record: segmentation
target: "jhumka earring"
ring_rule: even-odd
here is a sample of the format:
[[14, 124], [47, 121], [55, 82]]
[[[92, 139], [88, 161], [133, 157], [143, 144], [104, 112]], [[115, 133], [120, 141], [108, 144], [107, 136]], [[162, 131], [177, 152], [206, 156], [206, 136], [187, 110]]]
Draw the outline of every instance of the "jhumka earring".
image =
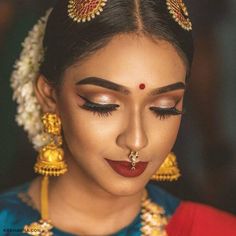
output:
[[173, 181], [177, 180], [180, 176], [180, 171], [178, 168], [178, 167], [175, 154], [174, 153], [170, 153], [165, 160], [161, 166], [157, 171], [151, 178], [151, 180], [160, 181]]
[[34, 167], [35, 172], [46, 176], [58, 176], [65, 173], [67, 170], [67, 166], [64, 161], [63, 159], [64, 155], [63, 149], [61, 148], [62, 144], [61, 127], [61, 122], [59, 117], [55, 114], [49, 113], [47, 113], [42, 116], [42, 120], [44, 127], [44, 132], [50, 135], [51, 135], [51, 139], [49, 143], [41, 149], [38, 157], [37, 162]]
[[47, 113], [42, 116], [42, 121], [44, 128], [44, 132], [50, 135], [50, 142], [45, 146], [41, 148], [37, 161], [34, 167], [35, 172], [44, 175], [41, 184], [41, 220], [25, 226], [23, 232], [32, 235], [43, 235], [48, 236], [53, 234], [49, 231], [53, 228], [49, 219], [48, 210], [48, 190], [49, 176], [58, 176], [64, 174], [67, 170], [67, 165], [64, 160], [64, 153], [62, 148], [61, 123], [60, 118], [55, 114]]

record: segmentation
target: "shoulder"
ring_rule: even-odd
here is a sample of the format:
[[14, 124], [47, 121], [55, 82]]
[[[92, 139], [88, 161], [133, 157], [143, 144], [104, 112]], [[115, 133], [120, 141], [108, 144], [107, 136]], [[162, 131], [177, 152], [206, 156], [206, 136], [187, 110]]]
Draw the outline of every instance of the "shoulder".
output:
[[37, 212], [23, 201], [20, 197], [21, 195], [19, 194], [26, 192], [30, 184], [30, 182], [26, 182], [26, 183], [20, 185], [16, 187], [11, 188], [1, 193], [0, 194], [0, 236], [3, 229], [14, 227], [22, 225], [24, 221], [33, 216], [36, 215]]
[[13, 187], [5, 191], [0, 193], [0, 211], [2, 214], [2, 211], [6, 209], [8, 207], [13, 206], [17, 206], [20, 202], [17, 196], [19, 192], [23, 191], [26, 187], [27, 185], [26, 183], [16, 187]]
[[164, 190], [157, 185], [153, 183], [149, 183], [147, 186], [147, 189], [149, 196], [152, 200], [154, 202], [161, 206], [165, 209], [165, 211], [168, 216], [172, 215], [175, 212], [181, 201], [177, 198]]
[[0, 193], [0, 208], [1, 210], [4, 206], [11, 205], [19, 204], [20, 200], [19, 202], [18, 194], [21, 192], [23, 192], [27, 191], [28, 187], [30, 183], [28, 182], [25, 183], [15, 187], [13, 187], [5, 191]]
[[181, 236], [196, 236], [200, 235], [203, 236], [207, 236], [211, 235], [218, 236], [226, 235], [229, 236], [236, 236], [236, 217], [229, 213], [222, 211], [210, 206], [204, 204], [196, 203], [188, 201], [183, 201], [176, 210], [176, 211], [169, 223], [168, 230], [170, 235]]

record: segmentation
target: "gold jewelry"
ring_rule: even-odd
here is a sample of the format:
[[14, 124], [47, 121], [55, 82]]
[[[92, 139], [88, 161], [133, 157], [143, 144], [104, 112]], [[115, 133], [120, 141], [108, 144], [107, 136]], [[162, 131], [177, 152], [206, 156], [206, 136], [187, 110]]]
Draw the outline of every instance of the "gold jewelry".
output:
[[184, 29], [188, 31], [191, 31], [192, 29], [192, 24], [189, 18], [189, 14], [186, 6], [182, 0], [167, 0], [166, 2], [169, 12], [172, 16], [175, 21]]
[[[142, 198], [141, 209], [141, 226], [140, 230], [141, 232], [141, 236], [167, 236], [166, 230], [165, 229], [168, 222], [167, 217], [163, 208], [157, 204], [153, 202], [148, 198], [148, 194], [146, 188], [145, 190]], [[38, 222], [32, 223], [30, 226], [26, 225], [23, 232], [28, 234], [30, 235], [47, 236], [51, 236], [54, 234], [50, 231], [53, 229], [53, 225], [52, 225], [50, 220], [41, 220]], [[42, 179], [41, 190], [41, 202], [45, 201], [43, 207], [48, 205], [47, 204], [47, 198], [44, 199], [45, 195], [45, 189], [47, 192], [47, 183], [44, 182], [44, 179]]]
[[61, 122], [59, 117], [55, 114], [49, 113], [47, 113], [42, 116], [42, 120], [44, 127], [44, 132], [45, 132], [51, 135], [51, 138], [49, 144], [41, 148], [37, 161], [34, 167], [35, 172], [46, 176], [58, 176], [65, 173], [67, 170], [67, 166], [63, 159], [64, 157], [64, 153], [62, 148], [61, 147], [62, 143], [61, 130]]
[[67, 165], [64, 161], [64, 153], [61, 147], [62, 143], [61, 130], [61, 122], [59, 117], [55, 114], [47, 113], [42, 116], [42, 121], [44, 128], [44, 132], [51, 135], [50, 142], [45, 146], [41, 148], [37, 161], [34, 167], [35, 172], [43, 175], [41, 186], [41, 218], [38, 222], [34, 222], [29, 225], [24, 225], [23, 233], [26, 233], [30, 235], [49, 236], [53, 235], [51, 231], [53, 227], [49, 219], [48, 206], [48, 192], [49, 176], [58, 176], [64, 174], [67, 170]]
[[[49, 219], [48, 206], [48, 193], [49, 175], [57, 175], [61, 174], [65, 172], [67, 168], [65, 163], [63, 169], [48, 169], [48, 161], [54, 168], [54, 162], [58, 156], [63, 157], [63, 155], [59, 155], [57, 152], [51, 152], [51, 145], [49, 149], [47, 145], [45, 150], [40, 154], [35, 170], [39, 173], [44, 175], [41, 182], [41, 218], [38, 222], [34, 222], [29, 225], [24, 226], [23, 232], [29, 235], [46, 236], [51, 236], [53, 235], [52, 231], [53, 227], [51, 220]], [[141, 210], [141, 236], [167, 236], [165, 228], [167, 224], [167, 218], [164, 209], [157, 204], [148, 199], [148, 195], [145, 189], [144, 195], [142, 199]], [[61, 123], [59, 118], [54, 114], [47, 113], [43, 116], [42, 120], [44, 125], [44, 131], [52, 135], [53, 135], [52, 139], [49, 145], [62, 144], [61, 134]], [[136, 161], [139, 155], [137, 151], [131, 151], [129, 157], [131, 160], [132, 167], [131, 169], [135, 168]], [[50, 159], [50, 153], [53, 156]], [[56, 137], [57, 142], [54, 141]], [[61, 158], [60, 161], [64, 161]], [[51, 159], [53, 161], [51, 164]]]
[[181, 176], [180, 171], [178, 168], [178, 167], [175, 154], [174, 153], [170, 153], [165, 160], [161, 166], [157, 171], [151, 178], [151, 180], [160, 181], [172, 181], [176, 180]]
[[141, 220], [142, 218], [141, 227], [141, 236], [168, 236], [166, 230], [165, 231], [166, 226], [168, 223], [167, 216], [165, 215], [165, 211], [162, 207], [155, 203], [150, 200], [147, 196], [147, 192], [145, 189], [145, 194], [142, 201]]
[[49, 180], [47, 179], [49, 178], [48, 176], [44, 176], [42, 179], [41, 186], [41, 218], [38, 222], [34, 222], [29, 225], [25, 225], [23, 231], [23, 233], [25, 233], [29, 235], [46, 236], [51, 236], [54, 234], [50, 231], [53, 229], [53, 225], [52, 224], [50, 219], [49, 221], [48, 208], [48, 184]]
[[132, 166], [131, 170], [135, 170], [135, 168], [138, 156], [139, 156], [138, 152], [134, 151], [131, 151], [130, 156], [129, 154], [129, 158], [131, 161], [131, 166]]
[[106, 4], [107, 0], [69, 0], [68, 7], [68, 13], [69, 17], [73, 19], [73, 21], [78, 22], [76, 23], [90, 21], [93, 17], [94, 19], [96, 15], [100, 15], [100, 14], [103, 10], [103, 8]]

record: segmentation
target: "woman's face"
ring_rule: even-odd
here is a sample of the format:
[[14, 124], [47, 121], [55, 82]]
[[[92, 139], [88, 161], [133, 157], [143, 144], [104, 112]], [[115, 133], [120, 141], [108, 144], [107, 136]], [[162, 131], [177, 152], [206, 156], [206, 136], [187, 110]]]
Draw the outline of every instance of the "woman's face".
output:
[[[186, 66], [174, 47], [166, 41], [159, 41], [155, 42], [143, 36], [120, 35], [115, 37], [106, 47], [98, 51], [81, 64], [71, 66], [66, 70], [57, 100], [57, 111], [62, 119], [66, 157], [69, 165], [69, 174], [76, 176], [92, 186], [95, 186], [115, 195], [128, 195], [133, 194], [141, 190], [160, 166], [171, 150], [175, 142], [181, 119], [181, 115], [177, 115], [178, 111], [182, 111]], [[111, 161], [123, 161], [130, 162], [129, 157], [131, 150], [140, 151], [137, 161], [148, 162], [144, 171], [136, 176], [135, 171], [129, 175], [130, 163], [116, 162], [113, 167], [107, 159]], [[145, 88], [141, 89], [139, 84], [145, 84]]]

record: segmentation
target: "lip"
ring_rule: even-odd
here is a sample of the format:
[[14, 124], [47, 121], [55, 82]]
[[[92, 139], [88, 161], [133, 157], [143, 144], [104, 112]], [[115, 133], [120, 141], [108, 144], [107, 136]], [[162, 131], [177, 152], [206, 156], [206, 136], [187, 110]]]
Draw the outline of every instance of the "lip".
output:
[[125, 161], [116, 161], [108, 159], [105, 158], [105, 159], [115, 172], [122, 176], [127, 177], [136, 177], [142, 174], [145, 170], [148, 164], [148, 162], [141, 162], [141, 161], [136, 163], [135, 170], [131, 170], [132, 167], [131, 162]]

